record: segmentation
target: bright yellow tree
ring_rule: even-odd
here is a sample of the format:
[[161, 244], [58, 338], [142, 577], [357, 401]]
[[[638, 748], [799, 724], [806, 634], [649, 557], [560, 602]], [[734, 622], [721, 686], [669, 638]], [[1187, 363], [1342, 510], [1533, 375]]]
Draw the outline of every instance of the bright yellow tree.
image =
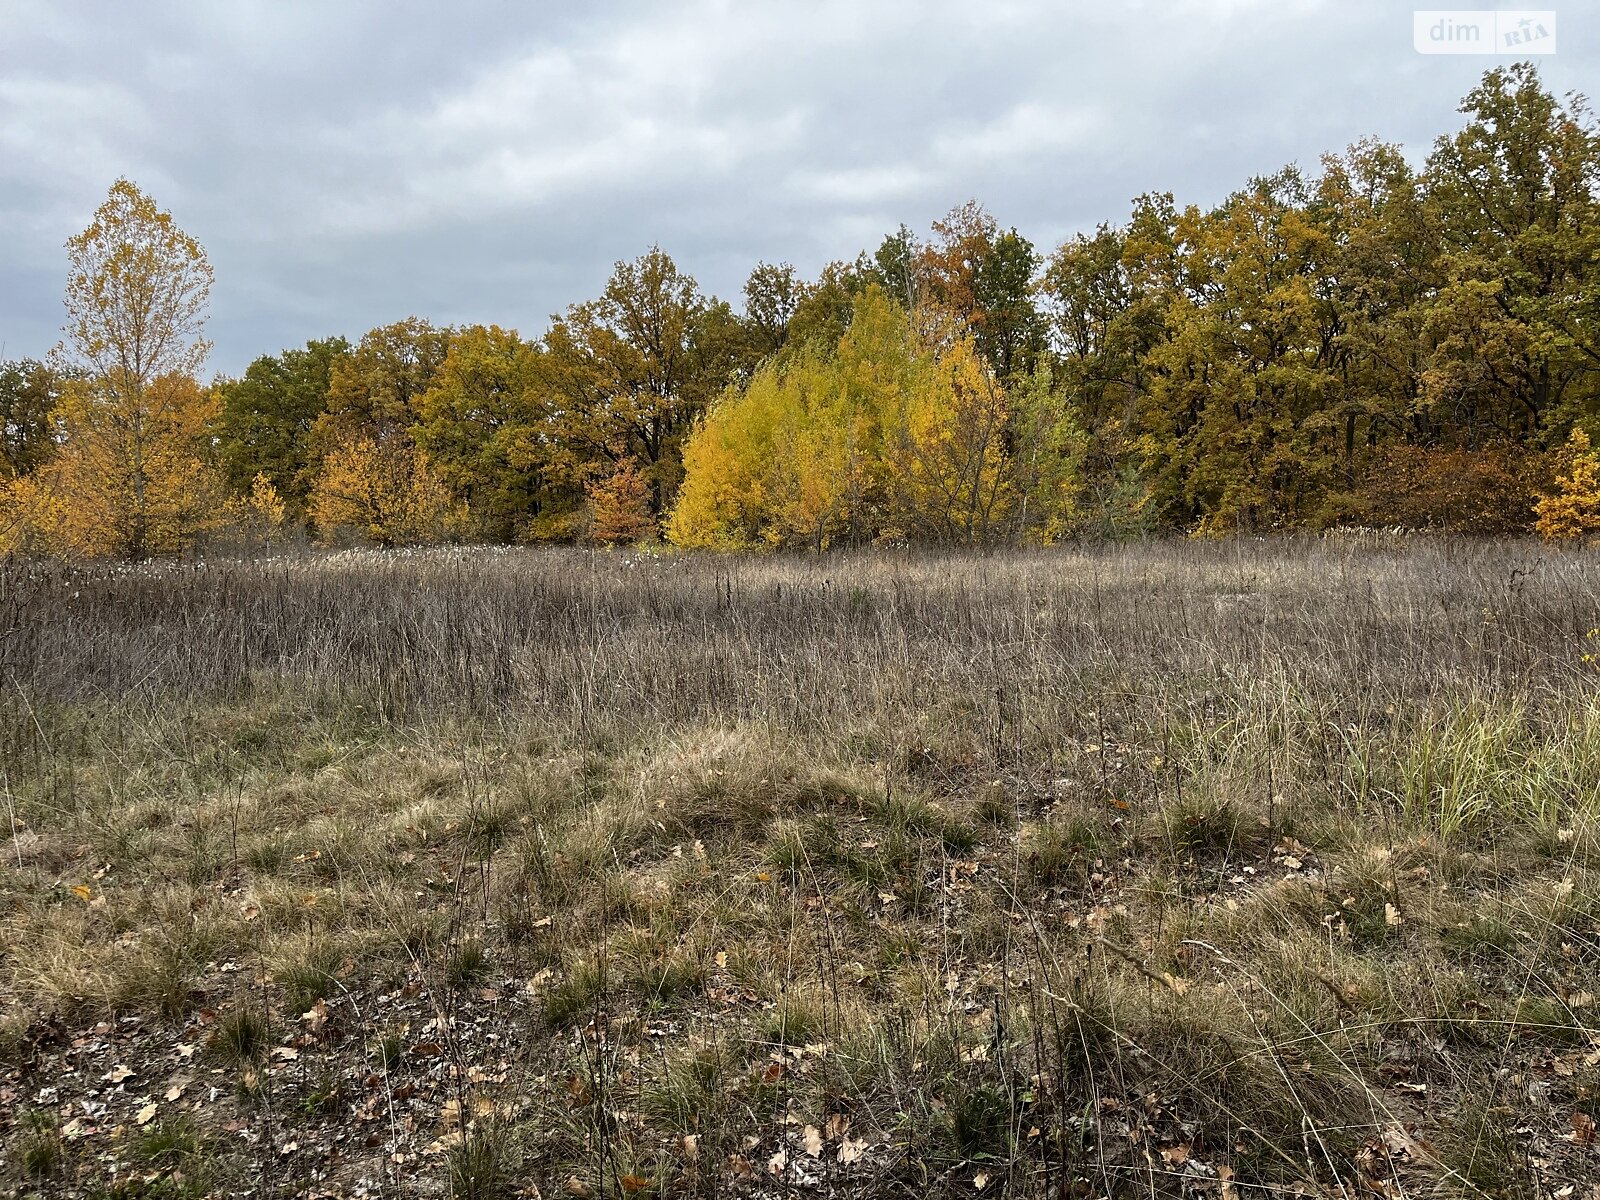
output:
[[829, 355], [807, 348], [764, 365], [742, 391], [731, 391], [709, 411], [685, 446], [685, 477], [668, 535], [681, 546], [732, 547], [762, 544], [823, 549], [842, 537], [856, 542], [910, 533], [936, 540], [979, 543], [997, 536], [1013, 508], [1015, 488], [1006, 453], [1007, 408], [1005, 395], [968, 334], [923, 340], [904, 310], [874, 285], [857, 298], [849, 328]]
[[765, 507], [764, 477], [770, 465], [772, 452], [771, 412], [779, 389], [776, 364], [763, 368], [744, 391], [730, 390], [698, 420], [683, 448], [684, 479], [666, 526], [669, 540], [680, 547], [703, 549], [745, 549], [757, 543]]
[[988, 543], [1011, 513], [1015, 492], [1004, 445], [1008, 416], [1005, 394], [968, 335], [955, 340], [937, 360], [915, 374], [915, 386], [906, 391], [891, 452], [898, 513], [904, 526], [930, 540], [961, 543]]
[[234, 533], [249, 543], [268, 545], [283, 542], [287, 538], [289, 527], [287, 504], [265, 471], [256, 473], [247, 494], [230, 502], [229, 523]]
[[1556, 492], [1539, 500], [1535, 507], [1537, 517], [1536, 528], [1541, 537], [1550, 541], [1566, 541], [1584, 538], [1600, 529], [1600, 455], [1592, 449], [1590, 439], [1584, 430], [1574, 427], [1561, 454], [1561, 463], [1556, 476]]

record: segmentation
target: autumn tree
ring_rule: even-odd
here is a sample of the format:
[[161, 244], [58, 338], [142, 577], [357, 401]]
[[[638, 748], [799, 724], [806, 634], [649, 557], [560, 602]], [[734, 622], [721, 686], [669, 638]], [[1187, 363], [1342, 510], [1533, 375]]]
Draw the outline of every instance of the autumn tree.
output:
[[897, 527], [926, 541], [962, 544], [985, 544], [997, 537], [1014, 501], [1014, 484], [1008, 469], [1005, 440], [1009, 412], [1004, 392], [969, 334], [944, 347], [936, 357], [926, 350], [919, 354], [914, 386], [906, 389], [891, 426], [887, 473]]
[[545, 338], [544, 372], [553, 412], [552, 436], [562, 445], [567, 475], [578, 482], [609, 473], [623, 457], [634, 457], [651, 482], [653, 511], [669, 508], [681, 475], [681, 443], [696, 417], [726, 382], [734, 321], [728, 307], [708, 300], [667, 254], [655, 247], [634, 261], [617, 263], [601, 298], [575, 306], [554, 321]]
[[1331, 307], [1329, 361], [1338, 374], [1337, 387], [1319, 421], [1333, 433], [1337, 458], [1334, 493], [1324, 514], [1331, 519], [1344, 515], [1339, 490], [1355, 487], [1393, 443], [1430, 446], [1455, 440], [1423, 398], [1430, 346], [1425, 332], [1427, 300], [1437, 291], [1439, 246], [1435, 225], [1426, 211], [1424, 182], [1397, 146], [1367, 139], [1339, 155], [1327, 155], [1310, 204], [1328, 242], [1316, 287], [1320, 302]]
[[28, 511], [40, 544], [67, 552], [139, 557], [183, 549], [215, 525], [222, 507], [215, 477], [203, 454], [203, 440], [215, 410], [215, 398], [193, 382], [209, 347], [203, 336], [212, 272], [202, 247], [130, 181], [119, 178], [87, 228], [67, 242], [69, 260], [64, 355], [76, 377], [65, 389], [53, 416], [61, 445], [47, 467], [35, 473], [12, 499], [13, 511]]
[[364, 436], [332, 449], [325, 457], [310, 497], [311, 513], [319, 536], [327, 543], [353, 538], [384, 547], [439, 542], [461, 531], [467, 516], [434, 470], [426, 453], [407, 444], [380, 446]]
[[435, 383], [435, 377], [446, 356], [452, 332], [415, 316], [364, 333], [352, 351], [336, 355], [330, 363], [326, 409], [315, 421], [311, 437], [313, 459], [319, 458], [334, 446], [364, 437], [380, 445], [397, 438], [408, 438], [416, 419], [416, 402]]
[[1586, 538], [1600, 531], [1600, 454], [1596, 453], [1586, 432], [1580, 428], [1574, 428], [1560, 454], [1553, 492], [1540, 498], [1536, 504], [1537, 532], [1548, 541], [1568, 541]]
[[226, 490], [203, 456], [203, 445], [217, 410], [216, 396], [185, 375], [166, 375], [146, 382], [136, 404], [112, 392], [101, 379], [69, 383], [55, 414], [63, 433], [62, 446], [43, 468], [12, 483], [12, 507], [23, 518], [15, 537], [29, 548], [61, 554], [137, 558], [183, 551], [222, 526], [226, 517]]
[[287, 505], [266, 473], [262, 472], [255, 476], [246, 492], [232, 501], [228, 522], [234, 535], [245, 543], [260, 546], [269, 546], [285, 542], [291, 535], [291, 525]]
[[603, 479], [590, 481], [585, 490], [591, 506], [589, 533], [590, 540], [603, 545], [629, 544], [654, 536], [658, 525], [651, 511], [651, 493], [649, 481], [630, 456], [621, 460], [611, 474]]
[[806, 546], [822, 550], [841, 537], [858, 542], [872, 537], [885, 517], [884, 427], [902, 408], [909, 378], [914, 372], [911, 331], [904, 312], [873, 283], [853, 306], [851, 325], [831, 348], [809, 338], [789, 355], [766, 363], [745, 387], [731, 389], [714, 404], [684, 446], [685, 481], [667, 528], [672, 542], [684, 547]]
[[1428, 402], [1441, 418], [1468, 429], [1473, 444], [1499, 437], [1529, 440], [1551, 425], [1563, 428], [1600, 401], [1600, 214], [1600, 130], [1581, 96], [1562, 104], [1543, 87], [1531, 63], [1490, 70], [1461, 106], [1469, 120], [1457, 134], [1440, 138], [1427, 164], [1428, 203], [1443, 240], [1440, 286], [1428, 306], [1427, 329], [1434, 344], [1425, 383]]
[[1005, 451], [1009, 415], [1004, 392], [969, 335], [924, 342], [905, 311], [874, 282], [854, 301], [851, 325], [830, 353], [813, 344], [764, 365], [746, 387], [730, 389], [699, 422], [684, 451], [686, 478], [668, 528], [670, 539], [684, 547], [803, 546], [821, 550], [841, 540], [859, 543], [886, 536], [969, 543], [990, 541], [1005, 532], [1016, 494]]
[[414, 317], [368, 331], [349, 353], [337, 356], [330, 364], [328, 397], [324, 410], [314, 421], [309, 438], [311, 482], [307, 501], [314, 526], [324, 540], [353, 535], [383, 546], [439, 540], [460, 530], [466, 519], [416, 437], [420, 400], [434, 385], [451, 343], [451, 331]]
[[1170, 516], [1211, 529], [1258, 528], [1301, 522], [1311, 516], [1330, 482], [1336, 435], [1321, 421], [1339, 382], [1332, 357], [1334, 317], [1317, 292], [1330, 241], [1306, 206], [1306, 183], [1292, 167], [1254, 182], [1215, 209], [1165, 214], [1170, 228], [1142, 239], [1136, 267], [1139, 286], [1160, 298], [1164, 334], [1145, 356], [1149, 374], [1138, 420], [1141, 465], [1155, 502]]

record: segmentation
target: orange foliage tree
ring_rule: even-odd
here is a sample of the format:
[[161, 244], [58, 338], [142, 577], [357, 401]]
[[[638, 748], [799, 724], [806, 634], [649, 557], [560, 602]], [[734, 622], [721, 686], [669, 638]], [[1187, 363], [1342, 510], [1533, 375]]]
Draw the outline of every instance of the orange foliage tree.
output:
[[1355, 496], [1354, 515], [1371, 523], [1484, 535], [1507, 534], [1526, 531], [1533, 511], [1534, 491], [1529, 476], [1535, 463], [1514, 446], [1499, 445], [1477, 450], [1396, 445], [1382, 452]]
[[640, 469], [636, 460], [630, 456], [622, 459], [612, 474], [603, 480], [589, 482], [585, 488], [592, 508], [589, 535], [593, 541], [607, 545], [634, 543], [657, 533], [657, 525], [651, 511], [652, 495], [650, 481]]
[[227, 505], [222, 481], [203, 456], [205, 435], [217, 409], [216, 397], [184, 375], [156, 379], [136, 393], [113, 393], [96, 381], [70, 384], [54, 415], [63, 440], [57, 454], [35, 473], [10, 485], [10, 545], [15, 548], [74, 555], [136, 558], [183, 551], [224, 524]]

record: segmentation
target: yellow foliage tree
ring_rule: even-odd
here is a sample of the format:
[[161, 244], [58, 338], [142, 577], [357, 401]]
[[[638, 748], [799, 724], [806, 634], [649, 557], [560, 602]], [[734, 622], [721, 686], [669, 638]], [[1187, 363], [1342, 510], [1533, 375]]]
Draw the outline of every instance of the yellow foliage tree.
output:
[[186, 376], [164, 376], [136, 390], [112, 391], [99, 380], [75, 382], [67, 387], [54, 419], [61, 433], [61, 449], [40, 471], [11, 484], [8, 507], [12, 515], [8, 540], [12, 546], [49, 553], [136, 558], [183, 551], [225, 523], [226, 511], [222, 481], [202, 455], [205, 436], [217, 409], [217, 398]]
[[312, 518], [322, 541], [329, 542], [350, 535], [383, 546], [436, 543], [450, 537], [463, 527], [467, 516], [465, 506], [457, 504], [432, 467], [426, 454], [398, 437], [381, 446], [364, 437], [328, 452], [310, 496]]
[[942, 542], [985, 543], [998, 533], [1014, 504], [1014, 489], [1004, 444], [1008, 415], [1005, 394], [967, 335], [956, 340], [930, 369], [920, 372], [916, 387], [907, 393], [892, 453], [898, 515], [906, 527], [928, 539]]
[[842, 537], [857, 542], [912, 533], [934, 540], [983, 543], [998, 535], [1014, 506], [1015, 485], [1006, 452], [1008, 413], [1005, 396], [970, 336], [939, 335], [925, 343], [904, 310], [874, 285], [856, 300], [851, 326], [828, 356], [807, 349], [764, 365], [744, 389], [726, 394], [697, 427], [684, 449], [685, 479], [668, 528], [673, 543], [686, 547], [805, 546], [820, 550]]
[[679, 547], [705, 549], [746, 549], [760, 543], [766, 508], [765, 483], [773, 462], [774, 422], [782, 402], [782, 370], [776, 362], [761, 368], [745, 390], [729, 389], [697, 422], [683, 448], [684, 479], [666, 526], [669, 540]]
[[225, 514], [220, 484], [203, 453], [207, 428], [217, 412], [217, 398], [193, 381], [208, 349], [202, 334], [212, 273], [202, 247], [132, 183], [122, 178], [115, 183], [89, 226], [67, 243], [69, 262], [66, 333], [72, 378], [51, 417], [59, 449], [44, 468], [8, 489], [8, 542], [51, 552], [138, 557], [183, 550], [217, 526]]
[[232, 501], [229, 508], [229, 522], [235, 535], [250, 543], [268, 545], [285, 541], [289, 527], [286, 503], [266, 472], [256, 472], [247, 494]]
[[1590, 439], [1584, 430], [1574, 427], [1561, 454], [1561, 461], [1556, 474], [1556, 492], [1540, 499], [1535, 506], [1537, 532], [1547, 541], [1568, 541], [1584, 538], [1600, 529], [1600, 456], [1592, 448]]

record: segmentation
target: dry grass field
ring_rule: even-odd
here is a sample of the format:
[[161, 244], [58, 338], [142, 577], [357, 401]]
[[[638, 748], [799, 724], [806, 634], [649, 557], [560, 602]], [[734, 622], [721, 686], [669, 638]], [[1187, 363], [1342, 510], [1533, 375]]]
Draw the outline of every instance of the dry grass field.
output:
[[1600, 558], [1533, 545], [1365, 536], [1295, 541], [1177, 542], [985, 556], [664, 557], [551, 550], [446, 550], [123, 568], [9, 565], [0, 579], [0, 1195], [50, 1197], [531, 1196], [1600, 1197], [1600, 669]]

